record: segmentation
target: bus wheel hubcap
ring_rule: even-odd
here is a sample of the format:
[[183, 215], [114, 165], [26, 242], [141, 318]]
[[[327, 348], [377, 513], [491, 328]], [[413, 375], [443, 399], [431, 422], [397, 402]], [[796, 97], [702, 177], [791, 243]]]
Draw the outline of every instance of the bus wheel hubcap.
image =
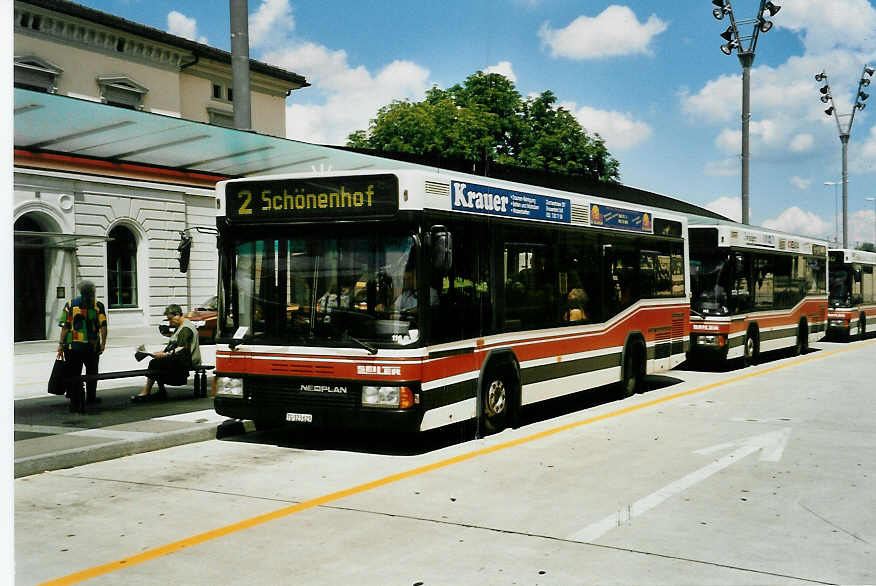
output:
[[487, 409], [489, 415], [496, 415], [504, 412], [506, 400], [506, 392], [504, 384], [501, 380], [493, 380], [489, 387], [487, 395]]

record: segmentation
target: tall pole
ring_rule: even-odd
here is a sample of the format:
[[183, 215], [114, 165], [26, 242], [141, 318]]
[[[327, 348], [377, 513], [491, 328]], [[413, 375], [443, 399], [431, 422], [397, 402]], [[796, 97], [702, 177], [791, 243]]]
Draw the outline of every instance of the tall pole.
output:
[[850, 136], [848, 133], [840, 134], [842, 145], [842, 197], [843, 219], [843, 248], [848, 248], [848, 168], [847, 161], [848, 145]]
[[232, 53], [232, 76], [234, 127], [243, 130], [251, 130], [251, 108], [249, 66], [248, 15], [247, 0], [230, 0], [231, 49]]
[[[864, 109], [866, 100], [870, 95], [862, 90], [870, 85], [874, 69], [868, 65], [864, 65], [855, 96], [855, 100], [850, 114], [840, 115], [835, 105], [833, 95], [827, 82], [827, 74], [824, 70], [814, 76], [817, 82], [826, 82], [824, 86], [819, 90], [822, 95], [821, 102], [831, 104], [824, 112], [827, 116], [834, 116], [842, 146], [842, 180], [843, 214], [843, 248], [848, 248], [848, 145], [856, 111]], [[841, 122], [841, 118], [847, 118], [846, 123]]]
[[[724, 16], [729, 16], [730, 26], [720, 35], [727, 43], [721, 46], [721, 51], [728, 56], [735, 50], [743, 70], [742, 109], [741, 180], [741, 221], [745, 224], [750, 224], [750, 193], [749, 189], [750, 175], [749, 126], [751, 116], [750, 93], [750, 72], [755, 56], [755, 51], [759, 33], [766, 33], [773, 27], [773, 23], [764, 15], [768, 12], [771, 18], [781, 9], [770, 0], [760, 0], [755, 18], [738, 20], [731, 5], [731, 0], [711, 0], [714, 7], [712, 14], [718, 20], [723, 20]], [[740, 34], [739, 26], [753, 26], [752, 32], [749, 36]]]
[[749, 224], [750, 195], [749, 190], [749, 178], [750, 174], [749, 167], [750, 162], [749, 141], [749, 125], [751, 116], [750, 105], [750, 71], [755, 56], [753, 52], [739, 52], [738, 57], [743, 69], [742, 109], [741, 182], [741, 188], [742, 224]]

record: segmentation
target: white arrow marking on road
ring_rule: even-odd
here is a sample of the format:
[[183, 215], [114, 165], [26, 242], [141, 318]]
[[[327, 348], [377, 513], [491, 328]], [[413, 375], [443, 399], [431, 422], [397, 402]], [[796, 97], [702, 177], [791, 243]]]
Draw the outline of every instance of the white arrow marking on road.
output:
[[736, 442], [725, 443], [698, 451], [696, 453], [710, 453], [732, 447], [739, 446], [736, 450], [702, 468], [691, 473], [628, 506], [626, 510], [621, 510], [598, 521], [569, 536], [570, 540], [584, 542], [594, 541], [606, 533], [643, 514], [667, 500], [759, 450], [763, 452], [760, 459], [764, 461], [779, 461], [789, 438], [791, 428], [784, 428], [780, 430], [750, 437]]

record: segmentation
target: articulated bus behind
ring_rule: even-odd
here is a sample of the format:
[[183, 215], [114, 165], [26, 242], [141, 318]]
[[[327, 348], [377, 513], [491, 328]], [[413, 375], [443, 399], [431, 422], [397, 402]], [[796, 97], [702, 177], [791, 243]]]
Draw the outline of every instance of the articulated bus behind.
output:
[[868, 329], [876, 329], [876, 253], [849, 249], [831, 249], [829, 253], [829, 301], [827, 334], [830, 339], [847, 340], [856, 335], [860, 338], [864, 338]]
[[810, 343], [822, 338], [826, 327], [827, 311], [826, 268], [828, 242], [725, 221], [692, 220], [689, 228], [691, 287], [691, 339], [689, 357], [692, 363], [705, 360], [742, 358], [745, 365], [754, 364], [763, 351], [794, 347], [797, 353], [804, 352]]
[[438, 170], [391, 170], [261, 177], [221, 182], [217, 188], [222, 208], [217, 219], [220, 276], [215, 409], [224, 416], [255, 421], [257, 427], [288, 422], [301, 425], [422, 431], [474, 420], [482, 431], [493, 432], [509, 424], [523, 407], [610, 383], [620, 383], [625, 395], [636, 391], [644, 374], [670, 369], [684, 360], [688, 331], [687, 218], [672, 212], [575, 193]]

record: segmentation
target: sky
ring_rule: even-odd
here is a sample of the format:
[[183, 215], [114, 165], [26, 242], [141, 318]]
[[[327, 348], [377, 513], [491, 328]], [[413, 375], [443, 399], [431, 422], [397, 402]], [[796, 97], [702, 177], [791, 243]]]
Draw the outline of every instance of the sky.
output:
[[[367, 127], [379, 108], [395, 100], [421, 100], [429, 87], [450, 87], [478, 70], [506, 74], [524, 97], [551, 90], [588, 132], [599, 134], [620, 164], [621, 182], [707, 207], [737, 220], [741, 218], [741, 115], [742, 69], [736, 54], [727, 57], [719, 49], [729, 19], [715, 20], [709, 0], [620, 0], [616, 3], [589, 0], [450, 0], [418, 2], [370, 0], [319, 2], [295, 0], [249, 0], [250, 57], [302, 75], [313, 85], [287, 97], [287, 138], [326, 144], [343, 144], [348, 134]], [[771, 31], [759, 35], [751, 75], [750, 163], [750, 223], [808, 235], [842, 240], [842, 188], [824, 184], [842, 179], [841, 146], [835, 118], [825, 115], [815, 74], [825, 70], [842, 124], [847, 125], [864, 64], [876, 65], [876, 6], [868, 0], [779, 0]], [[230, 51], [229, 8], [223, 0], [79, 0], [83, 5]], [[876, 196], [876, 96], [854, 115], [848, 151], [849, 244], [876, 240], [876, 202], [865, 199]], [[756, 0], [731, 0], [737, 20], [753, 18], [760, 2]], [[750, 35], [754, 25], [740, 26], [741, 34]], [[875, 80], [865, 93], [876, 93]]]

